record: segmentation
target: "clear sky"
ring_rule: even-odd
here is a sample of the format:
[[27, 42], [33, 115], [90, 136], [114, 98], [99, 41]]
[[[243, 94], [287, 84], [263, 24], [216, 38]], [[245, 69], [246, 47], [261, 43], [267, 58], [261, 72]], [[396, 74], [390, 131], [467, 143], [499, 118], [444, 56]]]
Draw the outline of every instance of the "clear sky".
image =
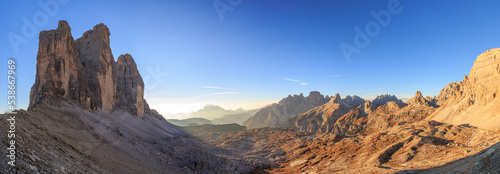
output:
[[[291, 0], [283, 1], [255, 0], [209, 0], [193, 0], [133, 1], [100, 1], [96, 0], [80, 1], [72, 0], [65, 2], [41, 0], [29, 3], [13, 1], [2, 2], [0, 9], [2, 27], [0, 27], [0, 53], [2, 69], [6, 78], [8, 57], [14, 57], [17, 61], [17, 92], [18, 108], [27, 108], [29, 101], [29, 91], [35, 80], [35, 68], [39, 31], [57, 28], [58, 20], [67, 20], [72, 29], [72, 34], [75, 39], [98, 23], [105, 23], [111, 31], [111, 46], [115, 59], [121, 54], [129, 53], [133, 56], [146, 83], [146, 98], [150, 105], [161, 113], [174, 112], [185, 112], [199, 109], [206, 104], [216, 104], [229, 109], [239, 108], [250, 109], [276, 102], [290, 94], [308, 93], [315, 90], [325, 94], [357, 95], [371, 100], [377, 95], [388, 93], [403, 98], [412, 97], [417, 89], [427, 96], [437, 95], [448, 82], [460, 81], [468, 74], [476, 57], [487, 49], [500, 47], [500, 22], [497, 18], [499, 13], [500, 1], [456, 1], [446, 0], [438, 1], [426, 0], [422, 1], [352, 0], [326, 1]], [[0, 108], [6, 108], [7, 84], [6, 79], [0, 87], [0, 97], [5, 99]], [[22, 37], [24, 42], [14, 47], [9, 38], [9, 33]], [[347, 59], [340, 45], [350, 45], [352, 54]], [[57, 8], [50, 6], [47, 11], [38, 2], [57, 2]], [[23, 30], [26, 21], [35, 26], [36, 31]], [[390, 19], [385, 15], [374, 17], [372, 11], [377, 14], [390, 14]], [[356, 26], [363, 34], [357, 33]]]

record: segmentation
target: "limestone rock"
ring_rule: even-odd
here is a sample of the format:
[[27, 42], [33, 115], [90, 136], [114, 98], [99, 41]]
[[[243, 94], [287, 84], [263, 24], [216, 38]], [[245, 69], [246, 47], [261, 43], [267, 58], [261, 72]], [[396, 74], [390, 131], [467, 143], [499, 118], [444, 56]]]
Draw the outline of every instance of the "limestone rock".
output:
[[365, 103], [352, 110], [345, 114], [337, 120], [335, 122], [332, 129], [324, 133], [346, 134], [351, 135], [358, 133], [364, 129], [364, 123], [366, 123], [368, 115], [375, 111], [375, 107], [370, 101], [366, 101]]
[[500, 48], [491, 49], [478, 56], [468, 76], [464, 77], [463, 81], [448, 84], [440, 93], [438, 97], [438, 103], [441, 107], [427, 119], [434, 120], [454, 124], [467, 124], [485, 129], [500, 129], [500, 109], [498, 109], [500, 105], [500, 100], [498, 96], [500, 91]]
[[137, 115], [137, 116], [142, 117], [146, 113], [151, 114], [149, 107], [146, 107], [147, 103], [143, 97], [144, 95], [144, 83], [142, 78], [137, 68], [137, 66], [133, 58], [129, 53], [124, 55], [120, 55], [116, 64], [117, 73], [116, 74], [117, 78], [116, 95], [117, 97], [116, 106], [121, 109]]
[[43, 102], [49, 102], [56, 98], [63, 98], [75, 101], [89, 110], [94, 111], [99, 108], [110, 114], [118, 108], [140, 117], [144, 116], [145, 114], [154, 116], [160, 119], [164, 119], [158, 114], [153, 114], [144, 98], [144, 84], [133, 58], [128, 54], [120, 56], [118, 62], [115, 62], [110, 48], [109, 30], [105, 24], [97, 24], [93, 29], [84, 33], [83, 36], [75, 41], [71, 34], [71, 29], [66, 21], [60, 21], [57, 29], [53, 30], [40, 32], [40, 37], [39, 48], [36, 67], [37, 71], [35, 83], [31, 88], [29, 110]]
[[302, 94], [293, 96], [289, 95], [288, 97], [283, 99], [278, 103], [264, 108], [258, 112], [252, 117], [245, 121], [244, 125], [249, 129], [264, 127], [273, 127], [277, 126], [282, 123], [288, 119], [303, 113], [313, 108], [321, 105], [328, 102], [329, 98], [325, 97], [316, 91], [312, 91], [307, 98]]
[[39, 44], [37, 57], [36, 74], [35, 82], [31, 89], [30, 98], [29, 110], [42, 101], [49, 101], [53, 97], [60, 97], [74, 100], [86, 107], [91, 107], [91, 100], [87, 96], [88, 91], [86, 75], [82, 68], [80, 61], [79, 54], [72, 36], [71, 33], [71, 29], [66, 21], [59, 21], [58, 28], [54, 30], [44, 31], [40, 32], [39, 39]]
[[321, 105], [329, 101], [328, 97], [324, 97], [320, 92], [316, 91], [311, 91], [308, 96], [307, 99], [312, 105], [317, 106]]
[[431, 102], [425, 99], [421, 93], [420, 91], [416, 91], [415, 97], [405, 102], [411, 107], [415, 107], [424, 106], [431, 107], [435, 107], [435, 105]]
[[376, 97], [372, 102], [374, 104], [379, 106], [384, 104], [390, 101], [394, 101], [403, 102], [400, 100], [394, 95], [384, 94], [386, 95], [381, 95]]
[[365, 100], [362, 98], [358, 96], [354, 95], [352, 96], [348, 95], [343, 99], [341, 100], [348, 104], [354, 107], [356, 107], [360, 105], [365, 103]]
[[341, 100], [340, 94], [336, 94], [334, 98], [332, 98], [329, 102], [325, 104], [312, 109], [306, 112], [288, 120], [283, 124], [283, 127], [293, 128], [297, 129], [301, 131], [324, 133], [328, 132], [332, 132], [334, 127], [335, 122], [343, 115], [347, 113], [354, 108], [350, 105]]
[[115, 104], [116, 82], [115, 62], [111, 51], [109, 38], [110, 34], [109, 30], [106, 25], [102, 24], [95, 25], [92, 31], [90, 30], [84, 33], [83, 36], [75, 41], [80, 57], [81, 63], [86, 73], [87, 81], [88, 79], [89, 93], [90, 97], [95, 101], [95, 106], [101, 108], [109, 113], [112, 112]]

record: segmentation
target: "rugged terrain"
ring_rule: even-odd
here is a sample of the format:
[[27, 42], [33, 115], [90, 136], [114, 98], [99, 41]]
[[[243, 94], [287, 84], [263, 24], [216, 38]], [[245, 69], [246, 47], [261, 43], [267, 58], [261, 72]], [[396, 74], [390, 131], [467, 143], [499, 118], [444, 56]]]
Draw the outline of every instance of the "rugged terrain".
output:
[[499, 173], [500, 147], [498, 143], [500, 138], [497, 121], [500, 117], [497, 97], [500, 74], [497, 56], [500, 56], [500, 49], [492, 49], [478, 56], [469, 76], [462, 82], [451, 83], [442, 90], [438, 97], [424, 97], [418, 90], [413, 98], [403, 103], [394, 96], [382, 95], [372, 102], [368, 101], [358, 106], [345, 102], [338, 94], [328, 102], [289, 119], [282, 124], [280, 128], [266, 128], [254, 129], [236, 133], [216, 133], [196, 135], [205, 142], [252, 157], [262, 157], [274, 162], [276, 166], [263, 170], [270, 173]]
[[[231, 117], [255, 114], [244, 123], [250, 130], [237, 124], [187, 126], [182, 129], [170, 123], [148, 105], [144, 97], [145, 86], [133, 57], [128, 54], [120, 55], [116, 63], [110, 48], [110, 32], [106, 25], [100, 24], [83, 34], [81, 38], [74, 40], [71, 34], [71, 29], [66, 21], [60, 21], [56, 30], [41, 31], [35, 81], [31, 89], [29, 109], [16, 111], [16, 167], [7, 166], [4, 158], [0, 158], [0, 173], [7, 173], [500, 173], [500, 149], [500, 100], [497, 96], [500, 89], [500, 49], [491, 49], [478, 56], [468, 76], [461, 82], [449, 83], [437, 97], [424, 96], [418, 90], [414, 97], [404, 102], [391, 95], [383, 95], [370, 102], [356, 96], [347, 96], [342, 99], [339, 93], [332, 97], [324, 96], [314, 90], [306, 98], [303, 94], [286, 97], [278, 103], [257, 111], [227, 110], [210, 104], [193, 115], [203, 114], [212, 118]], [[9, 129], [8, 124], [0, 124], [2, 141], [0, 148], [7, 149], [8, 141], [5, 130]], [[2, 115], [0, 119], [5, 123], [12, 115]]]
[[500, 129], [500, 108], [500, 97], [497, 96], [500, 94], [500, 48], [495, 49], [491, 49], [478, 56], [468, 76], [465, 76], [462, 82], [454, 82], [449, 84], [443, 89], [441, 91], [438, 97], [438, 101], [441, 106], [433, 115], [428, 118], [430, 120], [434, 120], [454, 124], [468, 124], [486, 129]]
[[[128, 54], [120, 55], [116, 63], [111, 53], [109, 40], [110, 32], [106, 25], [99, 24], [75, 41], [71, 34], [71, 29], [66, 21], [60, 21], [56, 30], [41, 31], [37, 59], [35, 84], [31, 87], [29, 111], [19, 110], [15, 116], [16, 122], [16, 167], [10, 167], [6, 162], [0, 165], [0, 173], [242, 173], [273, 164], [262, 158], [251, 158], [234, 153], [228, 150], [208, 145], [190, 137], [181, 129], [169, 123], [154, 110], [150, 109], [144, 97], [144, 83], [133, 58]], [[2, 139], [0, 148], [7, 149], [8, 139], [4, 130], [8, 130], [8, 124], [0, 124]], [[2, 115], [2, 122], [7, 123], [11, 115]]]
[[269, 127], [274, 127], [281, 124], [288, 119], [305, 112], [313, 108], [324, 104], [331, 99], [327, 96], [325, 97], [316, 91], [312, 91], [306, 98], [303, 94], [291, 96], [290, 95], [282, 100], [276, 104], [273, 104], [262, 109], [253, 116], [248, 119], [243, 125], [250, 129], [254, 128]]

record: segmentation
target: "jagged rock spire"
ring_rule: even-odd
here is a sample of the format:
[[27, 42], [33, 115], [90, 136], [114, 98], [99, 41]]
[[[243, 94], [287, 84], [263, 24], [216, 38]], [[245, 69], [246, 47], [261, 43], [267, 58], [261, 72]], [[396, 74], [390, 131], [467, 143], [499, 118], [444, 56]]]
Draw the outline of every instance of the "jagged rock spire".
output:
[[40, 38], [36, 69], [37, 69], [35, 83], [32, 87], [30, 95], [30, 104], [28, 109], [31, 109], [41, 102], [51, 101], [50, 99], [59, 97], [72, 100], [91, 110], [99, 108], [109, 113], [117, 109], [121, 109], [130, 113], [141, 117], [145, 114], [151, 114], [148, 104], [144, 99], [144, 83], [137, 69], [137, 66], [131, 55], [127, 54], [123, 55], [118, 58], [118, 62], [115, 62], [110, 47], [109, 30], [105, 24], [99, 24], [94, 26], [92, 30], [85, 32], [82, 37], [75, 41], [71, 34], [71, 28], [66, 21], [59, 21], [58, 28], [54, 30], [44, 31], [40, 32]]

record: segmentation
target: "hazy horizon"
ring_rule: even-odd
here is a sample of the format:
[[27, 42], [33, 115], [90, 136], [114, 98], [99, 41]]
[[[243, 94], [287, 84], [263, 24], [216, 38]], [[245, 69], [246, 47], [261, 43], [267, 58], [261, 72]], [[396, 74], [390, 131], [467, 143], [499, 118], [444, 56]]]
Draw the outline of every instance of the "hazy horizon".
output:
[[[289, 95], [300, 94], [308, 95], [310, 91], [318, 91], [325, 95], [356, 95], [369, 100], [386, 93], [402, 98], [412, 98], [417, 90], [425, 96], [437, 96], [440, 90], [451, 82], [460, 81], [468, 74], [477, 56], [487, 50], [498, 46], [500, 23], [489, 20], [500, 2], [444, 1], [400, 1], [398, 5], [390, 1], [320, 1], [314, 2], [297, 0], [284, 2], [254, 1], [245, 1], [228, 6], [232, 9], [221, 14], [211, 1], [183, 1], [174, 3], [169, 1], [136, 4], [131, 1], [122, 1], [118, 3], [97, 1], [70, 1], [47, 13], [41, 5], [9, 2], [0, 8], [5, 24], [0, 31], [5, 38], [0, 43], [4, 50], [0, 54], [5, 63], [10, 56], [17, 60], [18, 109], [26, 109], [29, 102], [29, 93], [35, 79], [35, 67], [38, 48], [38, 33], [43, 30], [55, 29], [59, 20], [68, 20], [74, 40], [100, 22], [106, 24], [110, 30], [111, 47], [115, 60], [122, 54], [128, 53], [133, 56], [145, 83], [145, 98], [152, 108], [163, 114], [195, 111], [207, 104], [218, 105], [226, 109], [255, 109], [276, 102]], [[25, 42], [15, 46], [9, 39], [12, 34], [25, 38]], [[355, 39], [359, 39], [356, 27], [370, 40], [356, 44]], [[348, 56], [342, 50], [347, 43], [356, 50]], [[34, 26], [36, 30], [28, 34], [23, 29], [27, 22]], [[46, 21], [42, 17], [34, 18], [39, 12], [46, 13]], [[388, 12], [391, 18], [376, 18]], [[7, 91], [6, 84], [0, 90]], [[477, 27], [481, 27], [481, 32], [477, 33]], [[0, 97], [6, 98], [6, 91]], [[6, 104], [0, 108], [6, 110]]]

